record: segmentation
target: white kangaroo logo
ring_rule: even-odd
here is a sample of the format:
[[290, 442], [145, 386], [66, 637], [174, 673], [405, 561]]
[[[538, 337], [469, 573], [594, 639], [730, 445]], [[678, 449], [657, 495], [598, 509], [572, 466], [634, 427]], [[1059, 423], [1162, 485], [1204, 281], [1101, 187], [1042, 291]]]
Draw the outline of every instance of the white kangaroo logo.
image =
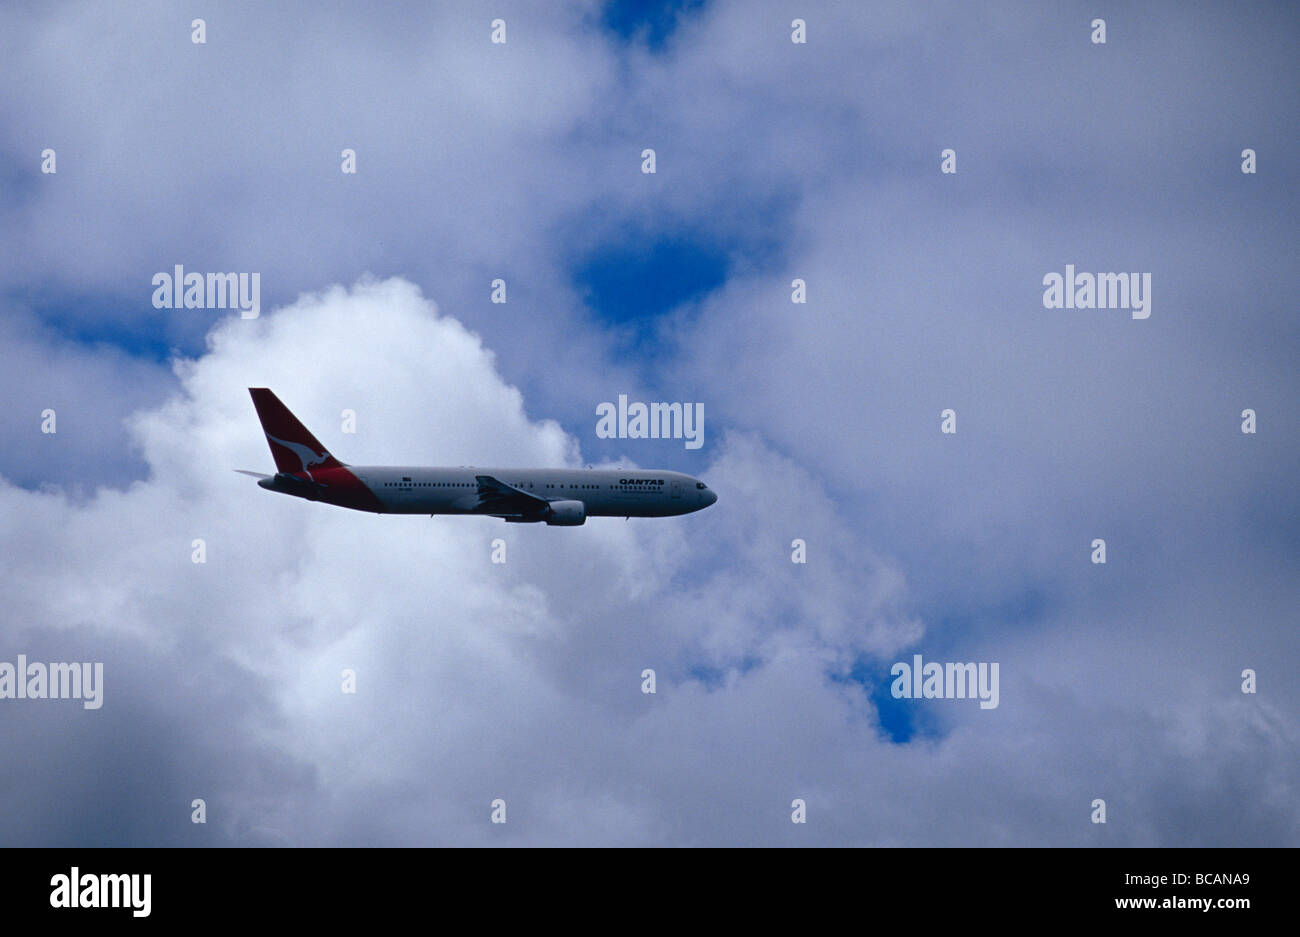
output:
[[310, 467], [322, 464], [331, 458], [328, 452], [316, 452], [307, 446], [275, 437], [268, 433], [267, 438], [287, 448], [298, 457], [302, 465], [302, 470], [310, 476]]

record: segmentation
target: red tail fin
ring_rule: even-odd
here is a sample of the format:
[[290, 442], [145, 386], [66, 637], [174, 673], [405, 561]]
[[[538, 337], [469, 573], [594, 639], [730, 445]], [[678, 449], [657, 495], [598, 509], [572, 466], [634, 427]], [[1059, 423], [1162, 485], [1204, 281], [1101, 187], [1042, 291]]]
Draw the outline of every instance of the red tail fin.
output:
[[248, 388], [279, 472], [294, 474], [307, 473], [314, 469], [337, 468], [342, 466], [268, 388]]

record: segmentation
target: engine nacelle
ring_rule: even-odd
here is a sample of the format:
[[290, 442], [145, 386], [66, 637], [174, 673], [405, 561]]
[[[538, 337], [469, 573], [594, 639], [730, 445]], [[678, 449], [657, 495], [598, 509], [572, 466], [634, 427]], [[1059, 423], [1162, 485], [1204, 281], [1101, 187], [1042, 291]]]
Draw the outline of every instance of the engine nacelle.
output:
[[582, 501], [573, 500], [551, 501], [545, 515], [545, 524], [553, 526], [579, 526], [584, 524], [586, 516], [585, 505]]

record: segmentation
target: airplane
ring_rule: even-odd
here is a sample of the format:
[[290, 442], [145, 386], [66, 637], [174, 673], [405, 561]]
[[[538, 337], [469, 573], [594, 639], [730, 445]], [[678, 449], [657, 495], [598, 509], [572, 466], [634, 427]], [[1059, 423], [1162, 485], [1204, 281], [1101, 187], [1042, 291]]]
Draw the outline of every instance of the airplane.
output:
[[714, 504], [718, 496], [700, 480], [681, 473], [661, 470], [522, 469], [368, 466], [352, 466], [337, 460], [268, 388], [248, 388], [278, 471], [273, 475], [235, 469], [258, 480], [258, 486], [271, 491], [360, 511], [397, 514], [486, 515], [513, 523], [544, 523], [551, 526], [581, 526], [588, 517], [659, 517], [689, 514]]

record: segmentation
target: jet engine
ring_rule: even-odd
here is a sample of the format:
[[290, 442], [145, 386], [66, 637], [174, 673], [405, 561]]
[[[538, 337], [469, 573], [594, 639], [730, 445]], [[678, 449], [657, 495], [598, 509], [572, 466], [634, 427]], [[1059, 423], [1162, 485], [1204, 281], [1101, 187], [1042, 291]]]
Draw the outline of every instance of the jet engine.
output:
[[586, 516], [584, 502], [576, 500], [551, 501], [544, 516], [546, 524], [552, 526], [579, 526], [584, 524]]

